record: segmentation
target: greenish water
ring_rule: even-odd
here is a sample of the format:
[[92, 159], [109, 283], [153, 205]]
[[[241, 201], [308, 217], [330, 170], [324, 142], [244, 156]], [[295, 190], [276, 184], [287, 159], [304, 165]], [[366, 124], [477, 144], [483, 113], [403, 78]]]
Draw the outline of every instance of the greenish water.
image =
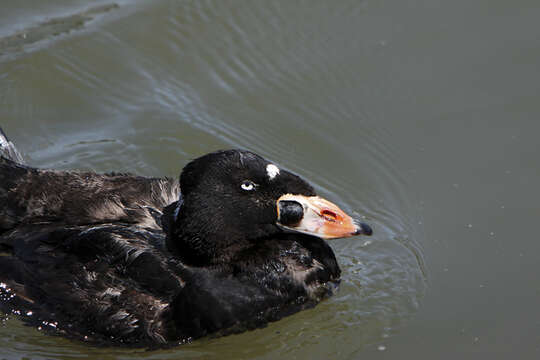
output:
[[4, 0], [0, 17], [0, 124], [32, 165], [41, 167], [125, 171], [152, 176], [176, 176], [187, 160], [219, 148], [242, 147], [256, 152], [307, 178], [321, 194], [374, 225], [374, 237], [337, 240], [332, 243], [344, 273], [340, 293], [320, 305], [256, 331], [218, 339], [205, 339], [183, 347], [157, 351], [98, 348], [43, 334], [8, 314], [0, 325], [0, 359], [73, 359], [77, 358], [224, 359], [386, 359], [509, 359], [536, 359], [540, 354], [540, 285], [537, 279], [540, 248], [536, 225], [540, 211], [536, 187], [540, 179], [539, 145], [540, 89], [540, 3], [532, 1], [389, 1], [180, 1]]

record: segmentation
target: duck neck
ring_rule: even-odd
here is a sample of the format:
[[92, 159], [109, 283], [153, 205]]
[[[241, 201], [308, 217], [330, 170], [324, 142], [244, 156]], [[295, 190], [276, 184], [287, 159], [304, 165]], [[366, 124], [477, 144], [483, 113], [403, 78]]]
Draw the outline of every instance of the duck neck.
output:
[[224, 263], [230, 261], [236, 252], [248, 247], [253, 246], [251, 242], [243, 238], [235, 237], [231, 234], [225, 237], [221, 234], [212, 233], [203, 228], [183, 226], [182, 222], [179, 222], [170, 236], [167, 236], [167, 245], [170, 251], [180, 258], [184, 263], [195, 266], [201, 266]]
[[204, 218], [204, 214], [199, 214], [191, 212], [181, 200], [165, 207], [163, 226], [166, 233], [166, 244], [168, 249], [185, 263], [194, 266], [204, 266], [223, 263], [231, 260], [235, 253], [245, 248], [252, 246], [253, 242], [247, 239], [243, 233], [237, 231], [225, 230], [220, 225], [223, 221], [214, 217], [205, 219], [208, 221], [200, 221]]

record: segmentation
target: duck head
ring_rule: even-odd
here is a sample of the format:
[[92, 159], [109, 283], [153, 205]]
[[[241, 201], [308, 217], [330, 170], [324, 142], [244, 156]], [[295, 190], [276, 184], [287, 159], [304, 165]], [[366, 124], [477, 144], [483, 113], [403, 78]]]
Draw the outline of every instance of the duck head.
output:
[[273, 237], [277, 238], [285, 232], [296, 232], [327, 239], [348, 237], [362, 234], [371, 235], [371, 228], [367, 225], [354, 220], [336, 205], [327, 200], [317, 196], [312, 186], [298, 176], [251, 152], [242, 150], [226, 150], [207, 154], [190, 162], [184, 168], [180, 176], [181, 198], [172, 213], [173, 220], [169, 230], [167, 241], [168, 247], [185, 261], [194, 265], [201, 265], [226, 261], [237, 251], [252, 245], [258, 240]]

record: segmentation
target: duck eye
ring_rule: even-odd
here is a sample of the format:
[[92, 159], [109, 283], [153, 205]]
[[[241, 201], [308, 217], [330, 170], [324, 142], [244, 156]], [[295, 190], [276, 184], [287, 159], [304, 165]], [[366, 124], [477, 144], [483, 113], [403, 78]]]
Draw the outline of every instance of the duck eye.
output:
[[252, 182], [248, 180], [246, 180], [242, 182], [241, 187], [242, 189], [247, 191], [251, 191], [255, 189], [255, 184]]

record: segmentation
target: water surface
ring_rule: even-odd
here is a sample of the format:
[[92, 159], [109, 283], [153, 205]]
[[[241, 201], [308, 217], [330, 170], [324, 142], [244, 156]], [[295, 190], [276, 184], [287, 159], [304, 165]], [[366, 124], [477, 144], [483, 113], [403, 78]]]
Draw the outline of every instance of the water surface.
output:
[[540, 213], [535, 188], [540, 172], [538, 161], [539, 26], [540, 5], [530, 1], [383, 1], [180, 1], [6, 1], [0, 16], [0, 123], [34, 167], [127, 171], [148, 176], [176, 176], [188, 160], [215, 149], [239, 147], [255, 151], [309, 180], [321, 194], [374, 225], [374, 237], [332, 241], [344, 274], [340, 292], [324, 303], [259, 330], [218, 339], [205, 339], [186, 346], [153, 352], [97, 348], [46, 335], [25, 326], [12, 314], [0, 327], [0, 350], [4, 358], [155, 358], [336, 359], [381, 358], [536, 358], [539, 352], [540, 324], [537, 308], [540, 292], [536, 278], [539, 248], [534, 223]]

